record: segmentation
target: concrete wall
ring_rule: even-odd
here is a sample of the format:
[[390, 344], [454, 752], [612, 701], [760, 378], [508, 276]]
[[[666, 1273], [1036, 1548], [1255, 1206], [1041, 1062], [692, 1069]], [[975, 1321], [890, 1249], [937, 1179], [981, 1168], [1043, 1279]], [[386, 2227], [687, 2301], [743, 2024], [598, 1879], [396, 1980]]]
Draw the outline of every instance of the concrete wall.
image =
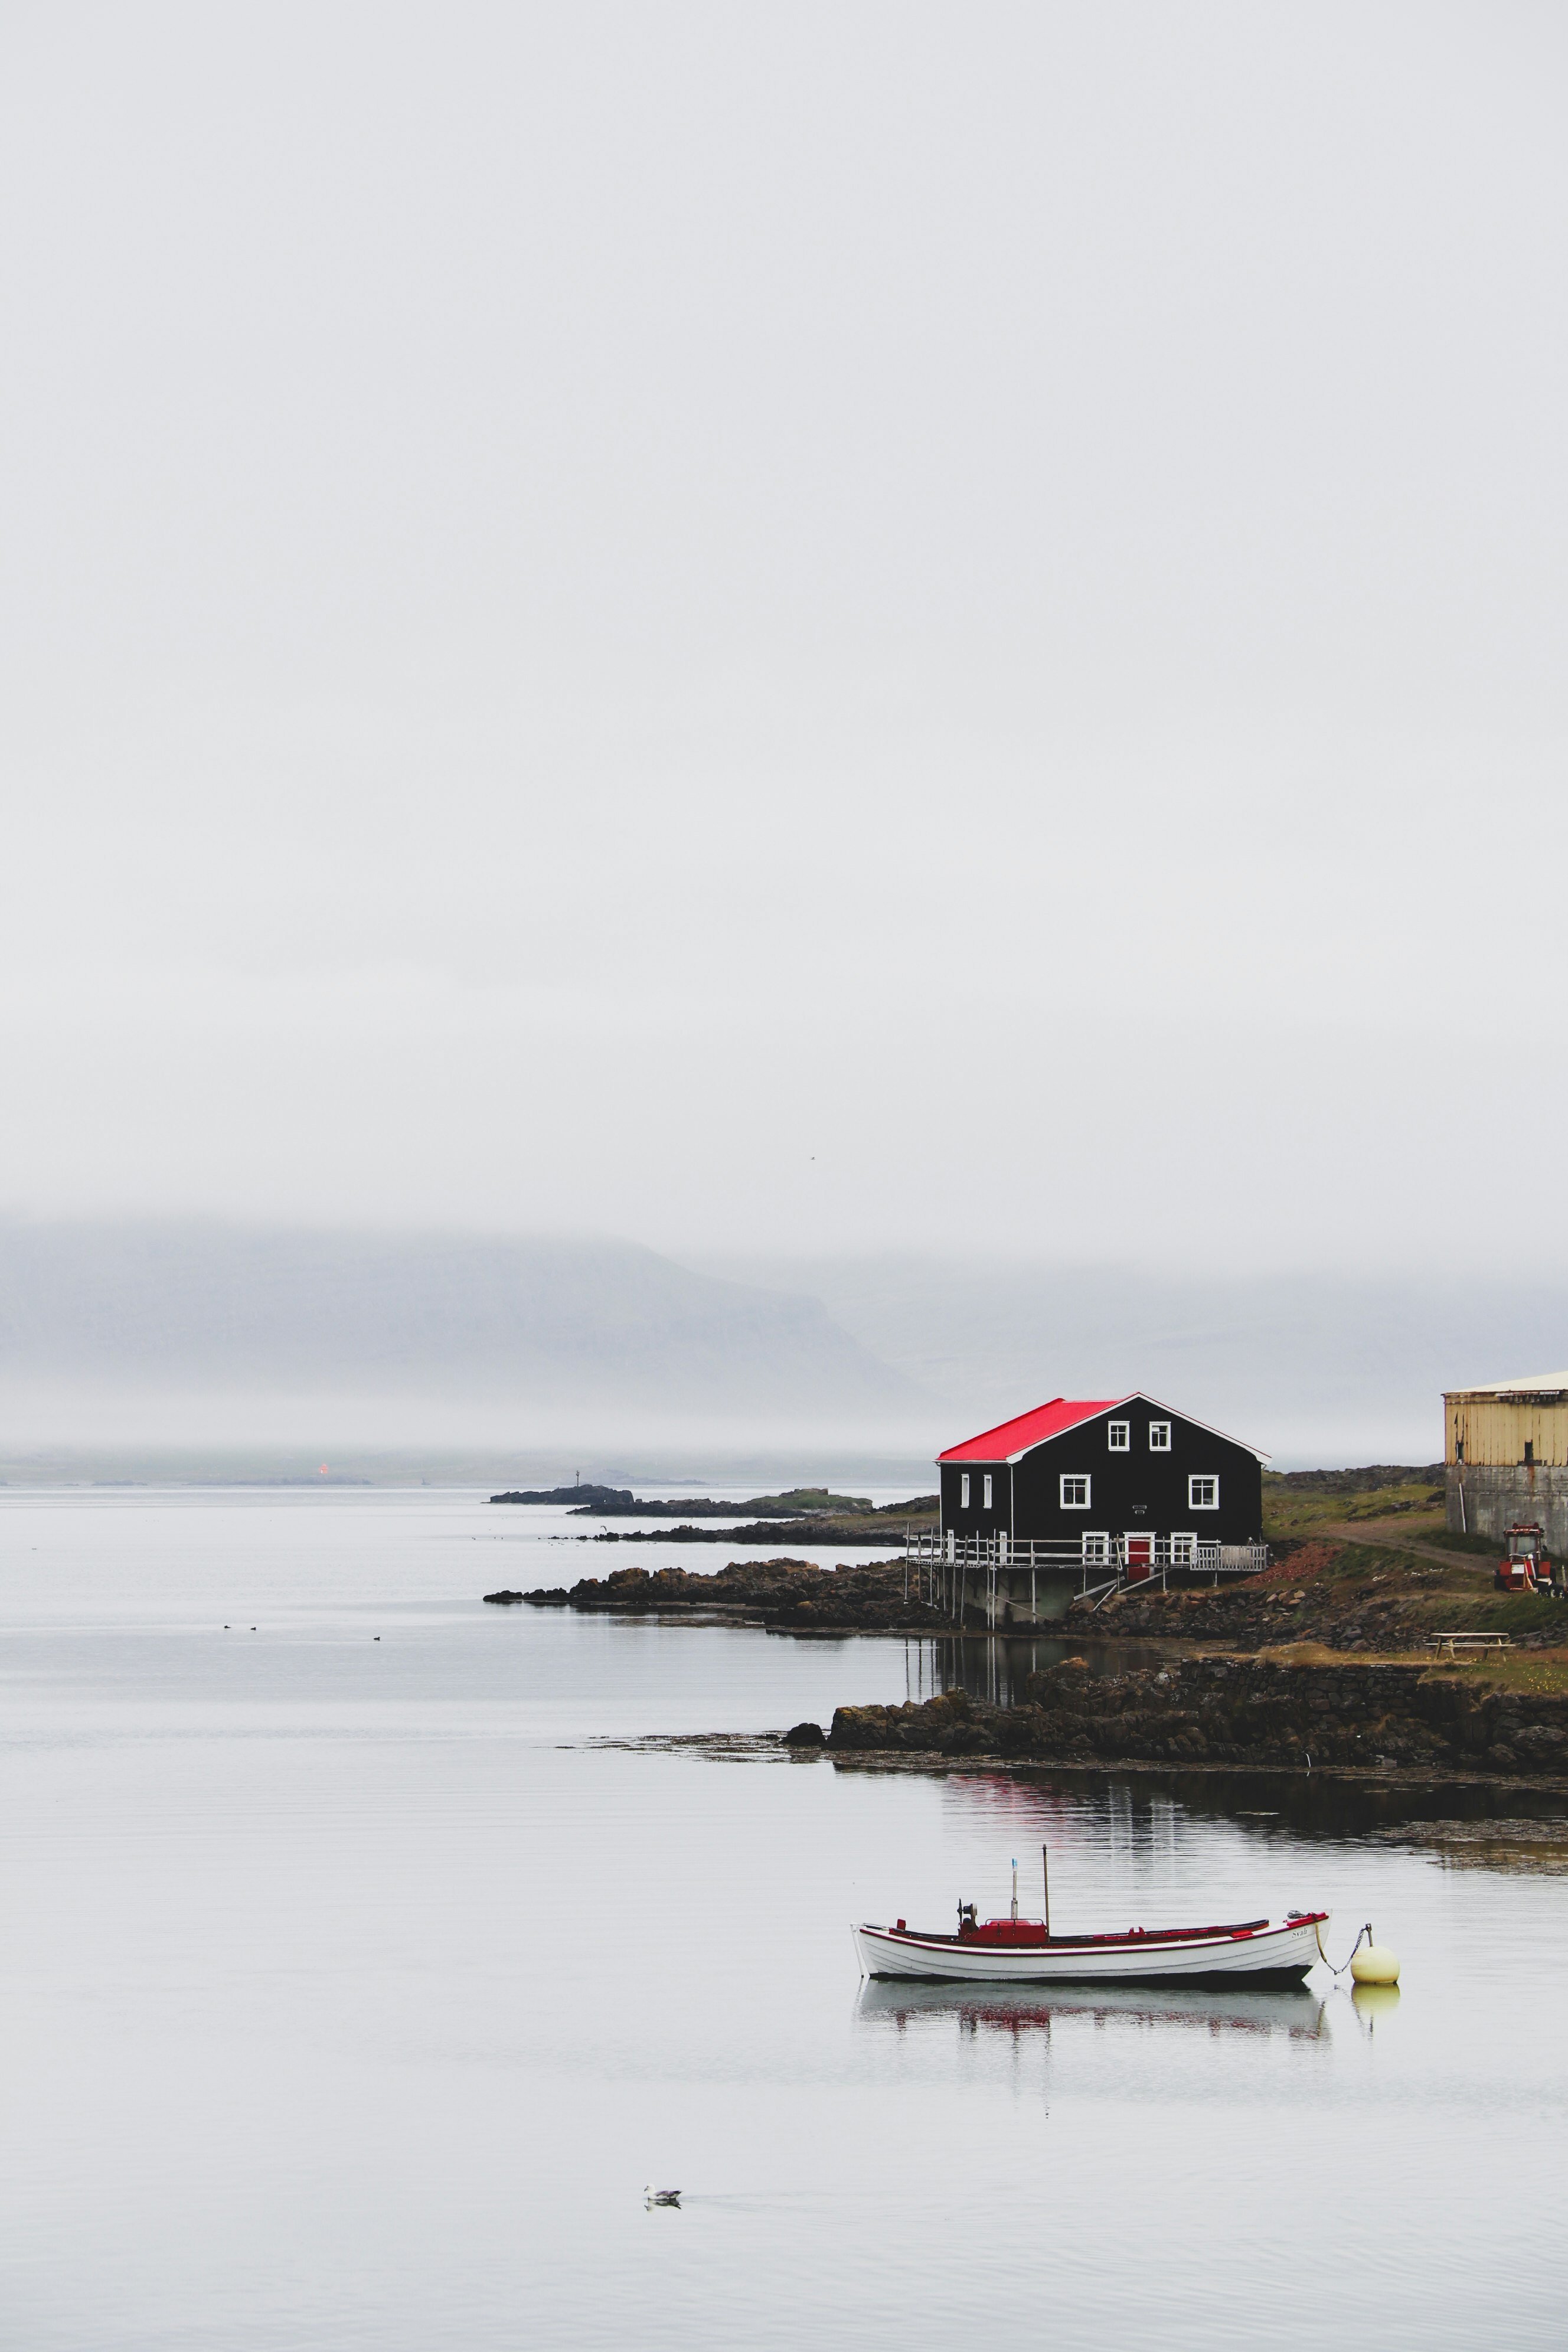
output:
[[1538, 1521], [1545, 1530], [1548, 1549], [1554, 1558], [1568, 1558], [1568, 1469], [1538, 1465], [1504, 1467], [1449, 1464], [1447, 1470], [1447, 1522], [1450, 1530], [1486, 1535], [1500, 1541], [1510, 1524]]
[[[1082, 1571], [1075, 1567], [1068, 1573], [1033, 1572], [1034, 1606], [1031, 1610], [1031, 1571], [1001, 1568], [996, 1577], [996, 1631], [1023, 1631], [1060, 1622], [1083, 1586]], [[990, 1592], [990, 1571], [981, 1566], [962, 1570], [962, 1593], [965, 1624], [970, 1631], [984, 1630]], [[1109, 1567], [1090, 1571], [1090, 1582], [1107, 1580], [1112, 1572]]]

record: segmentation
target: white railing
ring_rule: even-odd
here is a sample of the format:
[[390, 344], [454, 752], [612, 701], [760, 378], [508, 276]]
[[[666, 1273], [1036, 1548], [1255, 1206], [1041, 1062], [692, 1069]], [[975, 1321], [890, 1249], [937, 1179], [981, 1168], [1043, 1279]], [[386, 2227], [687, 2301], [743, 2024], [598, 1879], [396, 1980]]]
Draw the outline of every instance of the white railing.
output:
[[1085, 1589], [1122, 1580], [1140, 1581], [1140, 1571], [1184, 1570], [1206, 1577], [1258, 1574], [1269, 1565], [1269, 1548], [1264, 1543], [1230, 1544], [1184, 1536], [1110, 1536], [1075, 1544], [1012, 1539], [1005, 1532], [992, 1537], [945, 1533], [910, 1533], [905, 1541], [909, 1565], [929, 1570], [978, 1570], [989, 1573], [1026, 1571], [1082, 1576]]

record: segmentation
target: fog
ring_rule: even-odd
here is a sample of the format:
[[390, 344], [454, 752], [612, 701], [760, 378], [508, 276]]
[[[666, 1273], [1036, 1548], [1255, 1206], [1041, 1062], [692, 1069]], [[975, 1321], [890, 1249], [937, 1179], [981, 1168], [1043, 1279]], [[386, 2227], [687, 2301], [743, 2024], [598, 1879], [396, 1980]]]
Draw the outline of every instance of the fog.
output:
[[[1391, 1289], [1434, 1318], [1418, 1381], [1498, 1375], [1568, 1280], [1568, 1243], [1540, 1206], [1568, 1139], [1553, 1065], [1564, 823], [1568, 32], [1540, 6], [715, 6], [67, 5], [0, 26], [0, 283], [6, 312], [0, 730], [8, 815], [0, 928], [0, 1204], [26, 1222], [214, 1221], [233, 1230], [600, 1240], [698, 1267], [766, 1262], [773, 1288], [817, 1298], [824, 1265], [900, 1264], [906, 1325], [976, 1258], [1017, 1304], [1106, 1274], [1098, 1306], [1020, 1356], [984, 1316], [934, 1351], [968, 1368], [912, 1414], [913, 1446], [1002, 1389], [1078, 1388], [1120, 1331], [1140, 1383], [1174, 1298], [1196, 1334], [1214, 1285], [1331, 1286], [1346, 1334], [1375, 1327]], [[1359, 1371], [1296, 1384], [1285, 1308], [1209, 1384], [1260, 1444], [1419, 1418]], [[137, 1395], [106, 1363], [30, 1413], [81, 1428]], [[821, 1420], [881, 1429], [891, 1408], [826, 1385]], [[300, 1397], [375, 1397], [324, 1357], [298, 1372]], [[826, 1303], [844, 1340], [923, 1389], [917, 1350], [881, 1350]], [[605, 1412], [663, 1409], [609, 1382]]]
[[334, 1474], [554, 1484], [575, 1469], [616, 1479], [750, 1479], [802, 1471], [880, 1484], [927, 1483], [937, 1450], [1053, 1393], [1114, 1397], [1138, 1386], [1268, 1450], [1281, 1469], [1358, 1459], [1430, 1461], [1442, 1452], [1441, 1390], [1560, 1363], [1568, 1286], [1468, 1278], [1162, 1277], [1114, 1266], [1040, 1270], [994, 1257], [721, 1258], [687, 1264], [618, 1242], [228, 1226], [173, 1220], [92, 1225], [0, 1221], [0, 1477], [196, 1475], [202, 1448], [225, 1476], [317, 1475], [323, 1451]]

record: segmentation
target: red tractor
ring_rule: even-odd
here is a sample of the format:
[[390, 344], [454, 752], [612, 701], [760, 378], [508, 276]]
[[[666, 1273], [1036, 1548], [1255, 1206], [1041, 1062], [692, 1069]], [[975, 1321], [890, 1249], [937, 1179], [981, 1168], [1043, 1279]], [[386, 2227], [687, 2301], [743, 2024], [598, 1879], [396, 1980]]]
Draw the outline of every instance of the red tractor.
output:
[[1506, 1531], [1507, 1555], [1498, 1564], [1495, 1578], [1496, 1588], [1506, 1592], [1545, 1592], [1552, 1582], [1552, 1567], [1546, 1551], [1543, 1528], [1537, 1523], [1516, 1523]]

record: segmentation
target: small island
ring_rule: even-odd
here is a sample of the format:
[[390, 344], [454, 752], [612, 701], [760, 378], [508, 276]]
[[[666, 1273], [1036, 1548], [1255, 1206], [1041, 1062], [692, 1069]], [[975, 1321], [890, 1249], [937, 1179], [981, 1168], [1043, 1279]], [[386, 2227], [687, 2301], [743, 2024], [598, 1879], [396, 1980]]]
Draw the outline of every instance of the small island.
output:
[[[777, 1542], [782, 1523], [788, 1523], [791, 1540], [814, 1545], [902, 1546], [907, 1532], [930, 1532], [936, 1525], [939, 1498], [933, 1494], [879, 1507], [866, 1497], [838, 1495], [826, 1488], [803, 1487], [734, 1502], [703, 1496], [662, 1500], [640, 1498], [631, 1490], [588, 1484], [546, 1490], [513, 1491], [490, 1496], [491, 1505], [545, 1505], [566, 1508], [571, 1516], [597, 1518], [633, 1517], [676, 1523], [647, 1528], [602, 1530], [595, 1540], [615, 1542], [745, 1543]], [[700, 1520], [742, 1522], [721, 1526], [699, 1526]]]

